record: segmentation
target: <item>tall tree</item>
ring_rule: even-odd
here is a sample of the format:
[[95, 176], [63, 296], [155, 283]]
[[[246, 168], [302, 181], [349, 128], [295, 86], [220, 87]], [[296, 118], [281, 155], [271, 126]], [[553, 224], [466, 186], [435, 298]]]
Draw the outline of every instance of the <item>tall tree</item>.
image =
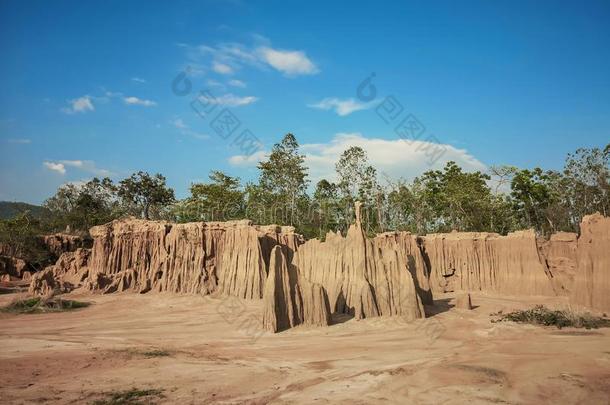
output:
[[52, 225], [57, 229], [68, 227], [73, 230], [82, 230], [86, 231], [92, 226], [107, 222], [115, 218], [119, 213], [115, 186], [109, 178], [100, 179], [95, 178], [81, 185], [70, 183], [62, 186], [57, 190], [56, 194], [45, 201], [44, 206], [52, 212]]
[[361, 147], [353, 146], [344, 151], [335, 166], [338, 177], [338, 186], [342, 196], [342, 204], [346, 210], [353, 206], [354, 201], [359, 200], [364, 204], [364, 221], [366, 229], [370, 232], [374, 229], [381, 226], [381, 221], [382, 215], [381, 211], [384, 197], [381, 188], [378, 183], [376, 169], [371, 166], [368, 162], [368, 158], [365, 151]]
[[464, 172], [455, 162], [449, 161], [443, 170], [426, 171], [418, 180], [423, 186], [423, 195], [434, 212], [435, 228], [439, 231], [459, 230], [463, 231], [490, 230], [490, 222], [491, 191], [486, 183], [491, 177], [479, 171], [470, 173]]
[[583, 216], [597, 211], [607, 216], [610, 215], [610, 143], [603, 150], [596, 148], [589, 149], [583, 148], [579, 148], [574, 153], [568, 154], [564, 169], [564, 174], [568, 180], [567, 198], [572, 209], [573, 221], [579, 223]]
[[319, 238], [323, 239], [328, 231], [337, 231], [343, 218], [343, 214], [340, 205], [338, 186], [324, 179], [317, 183], [313, 196], [313, 201], [316, 212], [312, 212], [312, 221], [318, 230], [317, 235]]
[[140, 171], [133, 174], [128, 178], [121, 181], [118, 188], [118, 195], [122, 200], [123, 204], [132, 212], [140, 215], [145, 219], [150, 219], [150, 215], [151, 209], [158, 211], [166, 207], [175, 201], [174, 190], [166, 186], [166, 178], [160, 174], [150, 175], [146, 172]]
[[243, 216], [244, 203], [244, 192], [241, 190], [240, 179], [236, 177], [232, 177], [220, 171], [211, 171], [209, 176], [211, 183], [196, 183], [191, 185], [190, 190], [191, 196], [185, 200], [185, 209], [179, 217], [181, 221], [198, 221], [202, 220], [209, 221], [222, 221], [239, 218]]
[[280, 142], [274, 145], [268, 159], [258, 165], [260, 172], [260, 186], [266, 191], [273, 194], [284, 212], [284, 220], [293, 225], [297, 219], [297, 211], [299, 199], [306, 198], [306, 191], [308, 183], [308, 170], [304, 163], [305, 157], [299, 151], [299, 145], [294, 135], [288, 132]]

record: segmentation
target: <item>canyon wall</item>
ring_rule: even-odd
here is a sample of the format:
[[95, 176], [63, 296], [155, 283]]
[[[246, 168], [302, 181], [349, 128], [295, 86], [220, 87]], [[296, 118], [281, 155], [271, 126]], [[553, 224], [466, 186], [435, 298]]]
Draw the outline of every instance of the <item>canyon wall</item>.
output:
[[610, 312], [610, 218], [597, 214], [584, 217], [580, 228], [581, 234], [578, 238], [576, 252], [577, 269], [575, 275], [570, 297], [571, 303], [577, 306], [582, 306], [602, 311]]
[[469, 233], [455, 232], [444, 234], [431, 234], [424, 237], [424, 251], [431, 267], [430, 282], [433, 292], [444, 292], [460, 290], [467, 291], [487, 291], [513, 295], [556, 295], [549, 270], [539, 252], [534, 230], [510, 233], [506, 236], [490, 233]]
[[[30, 290], [33, 294], [46, 294], [52, 291], [66, 292], [78, 287], [104, 293], [129, 291], [142, 293], [152, 291], [177, 293], [230, 295], [246, 299], [263, 299], [265, 329], [279, 331], [299, 324], [328, 325], [332, 313], [347, 314], [359, 319], [380, 316], [400, 316], [408, 320], [425, 317], [423, 304], [433, 304], [433, 294], [454, 291], [484, 291], [510, 295], [569, 296], [572, 303], [600, 310], [610, 311], [610, 219], [596, 214], [583, 219], [580, 236], [570, 233], [556, 233], [548, 241], [537, 238], [533, 231], [514, 232], [506, 236], [490, 233], [462, 233], [432, 234], [421, 237], [405, 232], [388, 232], [367, 239], [358, 217], [345, 236], [330, 232], [324, 242], [317, 239], [306, 241], [290, 227], [252, 225], [248, 220], [239, 221], [177, 224], [134, 219], [120, 220], [92, 228], [90, 232], [94, 240], [92, 248], [63, 253], [55, 265], [33, 275]], [[24, 273], [3, 262], [0, 266], [0, 273]]]
[[262, 319], [263, 327], [271, 332], [278, 332], [301, 324], [319, 326], [326, 326], [330, 324], [330, 311], [327, 294], [323, 287], [318, 284], [311, 283], [304, 279], [294, 266], [290, 264], [284, 254], [283, 249], [279, 246], [275, 246], [271, 252], [269, 272], [265, 285], [263, 297], [263, 315]]
[[[254, 226], [247, 220], [240, 221], [176, 224], [159, 221], [148, 221], [136, 219], [115, 220], [107, 224], [91, 228], [90, 233], [94, 241], [86, 266], [88, 275], [81, 285], [90, 290], [107, 293], [124, 291], [145, 292], [151, 291], [199, 294], [219, 293], [249, 299], [261, 299], [267, 272], [266, 260], [273, 246], [279, 244], [283, 246], [288, 254], [298, 247], [302, 240], [292, 227]], [[46, 272], [46, 279], [52, 272], [59, 281], [56, 285], [62, 285], [59, 260], [54, 269]], [[46, 289], [33, 284], [32, 291], [43, 293]]]
[[[425, 316], [421, 298], [416, 285], [420, 287], [425, 300], [432, 299], [426, 295], [425, 269], [415, 269], [416, 260], [406, 252], [411, 247], [408, 238], [397, 235], [387, 235], [372, 239], [367, 238], [363, 232], [359, 217], [359, 205], [356, 207], [356, 223], [349, 227], [346, 237], [333, 233], [328, 233], [325, 241], [311, 240], [300, 246], [294, 257], [292, 262], [299, 276], [308, 281], [323, 287], [327, 295], [331, 313], [342, 313], [351, 315], [358, 319], [380, 316], [400, 316], [409, 321]], [[422, 275], [421, 283], [417, 282], [417, 273]], [[402, 241], [408, 247], [399, 246]], [[410, 272], [409, 262], [412, 268]]]

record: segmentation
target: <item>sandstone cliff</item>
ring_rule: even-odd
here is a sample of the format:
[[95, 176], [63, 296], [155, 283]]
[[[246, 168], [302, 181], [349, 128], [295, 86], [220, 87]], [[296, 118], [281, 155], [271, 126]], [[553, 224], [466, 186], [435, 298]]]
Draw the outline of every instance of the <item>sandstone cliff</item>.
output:
[[430, 282], [433, 293], [459, 290], [470, 291], [481, 290], [513, 295], [555, 295], [550, 273], [538, 250], [534, 230], [512, 232], [506, 236], [490, 233], [464, 233], [454, 232], [446, 234], [431, 234], [424, 237], [424, 245], [425, 253], [429, 260], [431, 271]]
[[63, 233], [54, 233], [56, 234], [43, 235], [39, 237], [45, 247], [55, 258], [59, 258], [64, 252], [72, 252], [79, 248], [90, 248], [92, 242], [90, 238], [81, 236]]
[[569, 295], [573, 285], [577, 270], [577, 260], [576, 256], [578, 235], [575, 233], [559, 232], [552, 235], [548, 241], [539, 239], [538, 244], [541, 255], [544, 258], [549, 271], [552, 276], [551, 280], [553, 284], [555, 292], [559, 295]]
[[[271, 226], [261, 227], [253, 226], [249, 220], [239, 221], [177, 224], [155, 221], [128, 219], [114, 221], [104, 225], [94, 227], [89, 231], [94, 241], [87, 264], [88, 274], [82, 284], [88, 289], [107, 293], [122, 291], [146, 292], [151, 291], [200, 294], [220, 293], [250, 299], [260, 299], [267, 273], [265, 257], [274, 245], [281, 244], [291, 255], [301, 242], [300, 235], [295, 234], [293, 228]], [[32, 290], [43, 292], [44, 288], [36, 287], [42, 282], [37, 279]], [[59, 278], [63, 276], [57, 271], [48, 271], [44, 277], [48, 278], [51, 272]], [[63, 285], [58, 278], [56, 285]]]
[[330, 322], [330, 312], [327, 295], [322, 286], [309, 282], [301, 277], [294, 266], [288, 263], [280, 246], [275, 246], [271, 252], [269, 272], [265, 285], [263, 297], [263, 328], [273, 332], [278, 332], [302, 324], [320, 326], [327, 326]]
[[383, 237], [378, 240], [368, 239], [363, 232], [359, 219], [359, 206], [356, 207], [357, 218], [356, 223], [350, 227], [345, 238], [338, 234], [328, 233], [325, 242], [311, 240], [300, 246], [293, 259], [293, 263], [301, 277], [310, 282], [321, 285], [327, 293], [331, 312], [351, 314], [357, 319], [386, 315], [397, 315], [409, 320], [425, 317], [424, 309], [414, 281], [417, 277], [410, 272], [407, 255], [398, 246], [397, 240], [389, 237]]
[[9, 282], [15, 280], [25, 279], [27, 280], [31, 275], [32, 270], [28, 263], [22, 259], [11, 256], [6, 256], [0, 255], [0, 281], [5, 282]]
[[573, 287], [570, 298], [572, 303], [579, 306], [584, 306], [601, 311], [610, 311], [610, 218], [597, 214], [584, 217], [580, 225], [581, 234], [578, 239], [576, 255], [577, 261], [577, 268]]
[[80, 248], [72, 252], [67, 252], [63, 253], [54, 265], [46, 267], [45, 269], [33, 274], [29, 288], [29, 293], [36, 295], [46, 295], [57, 292], [69, 292], [85, 281], [89, 273], [87, 266], [91, 250]]

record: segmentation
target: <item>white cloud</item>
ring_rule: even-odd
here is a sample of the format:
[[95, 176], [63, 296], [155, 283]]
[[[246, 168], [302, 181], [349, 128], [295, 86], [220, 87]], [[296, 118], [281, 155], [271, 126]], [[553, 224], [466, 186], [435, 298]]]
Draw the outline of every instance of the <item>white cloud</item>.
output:
[[142, 83], [142, 84], [147, 82], [146, 80], [138, 77], [134, 77], [132, 78], [131, 79], [131, 80], [138, 83]]
[[177, 128], [180, 129], [185, 129], [189, 127], [184, 123], [184, 122], [182, 119], [178, 118], [171, 123]]
[[[180, 47], [184, 49], [189, 60], [188, 69], [191, 75], [205, 72], [206, 66], [210, 66], [213, 71], [220, 74], [231, 74], [243, 67], [248, 66], [263, 70], [271, 68], [281, 72], [290, 77], [315, 74], [320, 71], [316, 65], [306, 54], [303, 50], [274, 49], [268, 40], [259, 36], [255, 36], [255, 45], [249, 46], [237, 43], [221, 43], [215, 46], [204, 45], [194, 46], [179, 43]], [[197, 67], [195, 71], [193, 66]]]
[[69, 101], [69, 106], [62, 108], [62, 112], [67, 114], [84, 113], [88, 111], [94, 111], [95, 109], [92, 100], [91, 96], [87, 95]]
[[206, 134], [204, 134], [191, 130], [189, 126], [186, 124], [184, 122], [181, 118], [178, 118], [171, 122], [179, 130], [181, 134], [186, 135], [202, 140], [206, 140], [210, 138], [210, 136]]
[[48, 162], [46, 161], [42, 164], [49, 170], [54, 171], [63, 175], [67, 172], [64, 165], [60, 163]]
[[[301, 144], [301, 150], [305, 155], [305, 162], [309, 170], [310, 179], [313, 187], [321, 179], [336, 181], [335, 165], [344, 151], [352, 146], [360, 146], [366, 151], [371, 165], [377, 169], [380, 180], [386, 175], [392, 179], [404, 178], [410, 180], [428, 170], [441, 169], [449, 161], [454, 161], [466, 171], [487, 170], [486, 165], [471, 155], [465, 150], [446, 144], [440, 144], [423, 141], [409, 141], [401, 139], [388, 140], [379, 138], [368, 138], [359, 133], [338, 133], [330, 142], [315, 144]], [[247, 167], [252, 167], [265, 158], [266, 153], [262, 151], [251, 156], [237, 155], [229, 158], [229, 163], [236, 166]], [[431, 156], [439, 156], [432, 162]]]
[[232, 74], [234, 69], [230, 66], [226, 64], [215, 61], [214, 60], [212, 67], [212, 68], [216, 73], [223, 74]]
[[259, 98], [252, 96], [248, 96], [242, 97], [229, 93], [216, 97], [207, 97], [203, 95], [201, 96], [202, 102], [213, 104], [235, 107], [251, 104], [259, 100]]
[[325, 110], [334, 110], [337, 115], [342, 116], [346, 116], [354, 112], [371, 108], [378, 103], [375, 101], [364, 103], [360, 102], [352, 98], [344, 99], [340, 99], [332, 97], [330, 98], [325, 98], [317, 103], [309, 104], [308, 107], [320, 109]]
[[207, 85], [211, 87], [213, 87], [224, 88], [225, 86], [221, 83], [216, 80], [210, 79], [209, 78], [206, 82]]
[[133, 105], [137, 105], [149, 107], [158, 105], [157, 104], [157, 103], [153, 101], [144, 99], [141, 99], [137, 97], [129, 96], [131, 97], [126, 97], [122, 100], [126, 103], [124, 104]]
[[246, 87], [246, 83], [243, 82], [243, 81], [235, 79], [231, 79], [233, 80], [229, 80], [228, 83], [229, 85], [235, 87], [244, 88]]
[[319, 71], [317, 67], [306, 55], [303, 51], [296, 51], [282, 50], [266, 47], [262, 47], [257, 50], [263, 61], [285, 74], [290, 76], [299, 75], [308, 75], [318, 73]]
[[32, 141], [30, 139], [24, 138], [13, 138], [11, 139], [7, 139], [8, 144], [9, 143], [16, 144], [30, 144]]
[[61, 160], [57, 161], [46, 161], [42, 163], [47, 169], [58, 172], [58, 173], [65, 174], [68, 166], [79, 170], [85, 172], [93, 174], [93, 175], [105, 177], [114, 175], [111, 171], [97, 167], [94, 161], [87, 160]]
[[231, 165], [245, 167], [253, 167], [263, 160], [265, 160], [269, 153], [262, 150], [260, 150], [250, 155], [234, 155], [229, 158], [229, 162]]

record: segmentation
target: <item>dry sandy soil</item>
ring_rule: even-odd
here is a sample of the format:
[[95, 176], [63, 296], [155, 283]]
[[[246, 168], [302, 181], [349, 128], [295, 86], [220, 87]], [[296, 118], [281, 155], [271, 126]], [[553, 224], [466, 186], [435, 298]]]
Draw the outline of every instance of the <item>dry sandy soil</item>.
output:
[[[252, 404], [333, 403], [356, 404], [394, 403], [407, 404], [481, 404], [494, 403], [527, 404], [608, 404], [610, 396], [610, 329], [586, 330], [546, 328], [508, 323], [491, 323], [489, 313], [504, 309], [528, 308], [543, 301], [503, 298], [486, 295], [473, 295], [474, 311], [452, 309], [452, 296], [438, 297], [433, 317], [408, 324], [397, 318], [346, 320], [327, 328], [296, 328], [276, 335], [260, 332], [260, 304], [233, 299], [186, 296], [121, 294], [104, 296], [71, 294], [72, 298], [93, 302], [93, 306], [72, 312], [31, 315], [0, 314], [0, 403], [91, 403], [113, 392], [134, 388], [163, 390], [162, 396], [151, 398], [158, 403], [203, 404]], [[0, 306], [10, 302], [16, 295], [0, 295]], [[557, 306], [566, 305], [560, 298], [551, 302]]]

